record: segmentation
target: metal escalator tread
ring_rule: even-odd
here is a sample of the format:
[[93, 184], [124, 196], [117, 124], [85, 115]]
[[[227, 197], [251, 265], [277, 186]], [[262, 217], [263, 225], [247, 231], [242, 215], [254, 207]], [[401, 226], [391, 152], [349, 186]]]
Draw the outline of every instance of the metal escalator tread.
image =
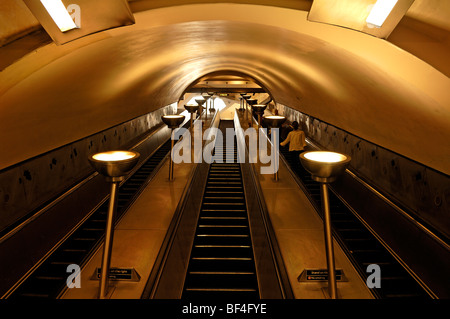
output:
[[[199, 218], [186, 276], [182, 298], [218, 299], [223, 298], [259, 298], [258, 286], [251, 239], [250, 235], [246, 205], [243, 189], [240, 167], [237, 161], [237, 154], [234, 153], [234, 163], [212, 163], [210, 166]], [[224, 130], [226, 126], [231, 126], [232, 121], [221, 121], [219, 128]], [[215, 150], [214, 155], [227, 153]]]
[[[35, 298], [56, 299], [66, 286], [66, 280], [71, 273], [67, 273], [67, 266], [74, 264], [82, 266], [96, 247], [101, 244], [103, 239], [105, 230], [106, 218], [109, 202], [106, 201], [81, 225], [40, 265], [12, 292], [8, 299]], [[120, 186], [119, 191], [116, 220], [121, 216], [134, 197], [135, 197], [157, 165], [166, 157], [170, 150], [171, 141], [168, 140], [131, 176]]]
[[[426, 299], [431, 298], [425, 291], [375, 237], [334, 193], [330, 191], [329, 195], [332, 226], [336, 239], [340, 242], [343, 249], [363, 277], [369, 275], [366, 271], [368, 265], [373, 264], [379, 265], [381, 269], [381, 288], [373, 288], [375, 294], [377, 298], [385, 299], [398, 298], [413, 298]], [[281, 147], [280, 154], [285, 157], [286, 161], [299, 178], [320, 210], [320, 215], [322, 205], [319, 184], [312, 181], [310, 174], [302, 167], [296, 167], [289, 156], [287, 147]]]

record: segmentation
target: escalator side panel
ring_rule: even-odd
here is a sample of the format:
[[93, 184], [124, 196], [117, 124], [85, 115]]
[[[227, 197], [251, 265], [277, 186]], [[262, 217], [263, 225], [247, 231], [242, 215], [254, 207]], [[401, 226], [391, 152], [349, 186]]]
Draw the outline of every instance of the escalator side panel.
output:
[[[281, 256], [277, 255], [278, 250], [277, 241], [268, 216], [263, 213], [268, 210], [265, 207], [265, 202], [261, 203], [259, 198], [262, 194], [262, 190], [258, 196], [257, 183], [253, 175], [252, 166], [246, 163], [241, 164], [245, 196], [247, 200], [247, 208], [248, 212], [254, 252], [261, 298], [264, 299], [271, 299], [294, 298], [287, 273], [284, 267], [284, 263]], [[264, 202], [264, 198], [260, 199]]]
[[[102, 176], [98, 176], [89, 181], [85, 186], [79, 189], [80, 193], [76, 192], [63, 199], [71, 204], [75, 211], [84, 211], [79, 207], [87, 202], [95, 202], [97, 207], [90, 209], [91, 213], [83, 223], [72, 233], [73, 225], [67, 229], [61, 228], [62, 236], [68, 233], [67, 238], [36, 267], [26, 279], [6, 297], [13, 299], [22, 298], [46, 298], [53, 299], [58, 298], [62, 291], [66, 288], [67, 266], [71, 264], [77, 264], [81, 267], [102, 240], [104, 235], [106, 215], [108, 208], [107, 196], [109, 187]], [[151, 152], [145, 162], [136, 168], [119, 188], [118, 199], [118, 208], [115, 222], [118, 221], [142, 190], [148, 181], [154, 174], [155, 170], [170, 151], [170, 139]], [[39, 226], [38, 222], [47, 221], [45, 225], [55, 228], [55, 218], [50, 223], [47, 219], [53, 217], [47, 212], [29, 226], [35, 228]], [[61, 210], [67, 206], [58, 205], [54, 207], [56, 216], [63, 219], [58, 225], [64, 225], [68, 214], [61, 214]], [[149, 146], [155, 146], [154, 141], [147, 141], [140, 144], [140, 148], [145, 148]], [[158, 140], [163, 136], [159, 130], [152, 136]], [[95, 182], [98, 188], [86, 187]], [[90, 199], [94, 195], [98, 197], [95, 201]], [[42, 228], [38, 228], [39, 233], [45, 236], [42, 232]], [[34, 259], [31, 264], [38, 263]], [[43, 241], [48, 240], [43, 236]], [[18, 246], [14, 245], [16, 251]]]
[[146, 299], [150, 298], [159, 299], [177, 299], [181, 297], [185, 275], [188, 263], [197, 222], [202, 198], [208, 172], [208, 165], [205, 163], [200, 163], [193, 177], [190, 188], [188, 189], [183, 201], [177, 208], [174, 214], [174, 219], [178, 219], [174, 230], [168, 232], [168, 234], [173, 233], [173, 238], [166, 238], [166, 241], [171, 244], [169, 250], [157, 257], [162, 260], [154, 264], [160, 266], [153, 270], [141, 298]]
[[[67, 197], [56, 206], [52, 207], [44, 214], [25, 227], [12, 238], [2, 243], [0, 251], [0, 260], [9, 262], [0, 262], [0, 273], [9, 275], [5, 276], [0, 276], [0, 295], [5, 294], [23, 274], [33, 267], [39, 260], [43, 256], [57, 244], [59, 240], [67, 234], [84, 216], [83, 212], [88, 212], [95, 208], [96, 204], [102, 200], [108, 193], [108, 186], [102, 179], [92, 179], [81, 189], [73, 193], [72, 196]], [[66, 207], [63, 215], [60, 207]], [[17, 243], [26, 243], [18, 248]], [[59, 225], [56, 229], [54, 225]]]
[[[426, 299], [430, 298], [429, 294], [422, 288], [374, 236], [360, 221], [345, 204], [336, 196], [334, 192], [330, 192], [331, 216], [333, 233], [336, 239], [361, 276], [366, 279], [369, 274], [366, 271], [368, 265], [373, 264], [379, 264], [383, 275], [386, 269], [390, 277], [382, 277], [382, 283], [381, 288], [376, 288], [372, 289], [372, 293], [378, 298], [386, 299], [389, 298], [409, 298]], [[303, 167], [299, 167], [294, 164], [289, 156], [287, 147], [281, 147], [280, 151], [289, 167], [296, 175], [305, 190], [308, 197], [316, 208], [322, 217], [322, 207], [321, 195], [317, 188], [317, 183], [312, 182], [311, 176]], [[364, 202], [371, 202], [366, 197]]]
[[[408, 265], [412, 268], [417, 275], [425, 282], [429, 283], [430, 288], [441, 298], [450, 298], [450, 275], [448, 275], [448, 269], [450, 269], [450, 251], [418, 229], [401, 215], [395, 211], [392, 207], [388, 206], [372, 193], [366, 189], [359, 187], [354, 179], [349, 176], [344, 176], [332, 186], [342, 197], [346, 199], [347, 203], [356, 210], [363, 220], [365, 220], [388, 245], [394, 251], [398, 252], [399, 257]], [[411, 245], [410, 242], [415, 242], [415, 245]], [[353, 192], [348, 190], [353, 188]], [[366, 199], [361, 202], [361, 198]], [[389, 219], [389, 223], [385, 222]]]

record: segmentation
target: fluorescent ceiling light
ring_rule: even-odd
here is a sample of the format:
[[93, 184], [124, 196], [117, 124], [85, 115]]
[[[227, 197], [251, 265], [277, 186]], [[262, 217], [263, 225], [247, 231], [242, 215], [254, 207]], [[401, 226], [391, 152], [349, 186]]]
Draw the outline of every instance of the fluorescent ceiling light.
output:
[[61, 0], [40, 0], [54, 21], [62, 32], [69, 31], [69, 30], [77, 28], [77, 26], [72, 19]]
[[377, 27], [381, 27], [384, 22], [396, 4], [398, 0], [377, 0], [370, 13], [366, 20], [367, 24], [373, 25]]
[[244, 81], [228, 81], [228, 84], [233, 85], [244, 85], [247, 83]]

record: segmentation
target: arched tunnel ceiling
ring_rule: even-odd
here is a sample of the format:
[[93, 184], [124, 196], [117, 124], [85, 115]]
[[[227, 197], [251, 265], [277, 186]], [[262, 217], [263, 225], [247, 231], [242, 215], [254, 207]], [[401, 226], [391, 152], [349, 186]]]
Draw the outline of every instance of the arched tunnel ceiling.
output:
[[382, 40], [341, 28], [307, 22], [306, 12], [252, 5], [207, 4], [157, 9], [136, 14], [136, 25], [100, 33], [73, 42], [63, 47], [45, 46], [9, 67], [0, 74], [3, 85], [0, 92], [0, 142], [4, 150], [0, 162], [0, 169], [81, 138], [176, 101], [182, 93], [194, 80], [212, 72], [227, 70], [245, 73], [254, 78], [270, 91], [276, 101], [299, 110], [440, 171], [449, 174], [450, 140], [450, 85], [447, 77], [422, 61]]

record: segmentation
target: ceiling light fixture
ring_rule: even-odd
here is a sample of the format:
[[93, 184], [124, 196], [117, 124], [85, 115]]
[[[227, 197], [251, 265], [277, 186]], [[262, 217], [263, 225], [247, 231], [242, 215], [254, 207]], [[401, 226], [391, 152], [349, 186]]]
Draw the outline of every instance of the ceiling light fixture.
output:
[[65, 32], [77, 28], [77, 26], [71, 17], [61, 0], [40, 0], [43, 5], [53, 20], [57, 25], [61, 32]]
[[382, 26], [386, 19], [389, 15], [398, 1], [399, 0], [377, 0], [369, 14], [369, 15], [366, 20], [367, 24], [371, 26], [380, 27]]

